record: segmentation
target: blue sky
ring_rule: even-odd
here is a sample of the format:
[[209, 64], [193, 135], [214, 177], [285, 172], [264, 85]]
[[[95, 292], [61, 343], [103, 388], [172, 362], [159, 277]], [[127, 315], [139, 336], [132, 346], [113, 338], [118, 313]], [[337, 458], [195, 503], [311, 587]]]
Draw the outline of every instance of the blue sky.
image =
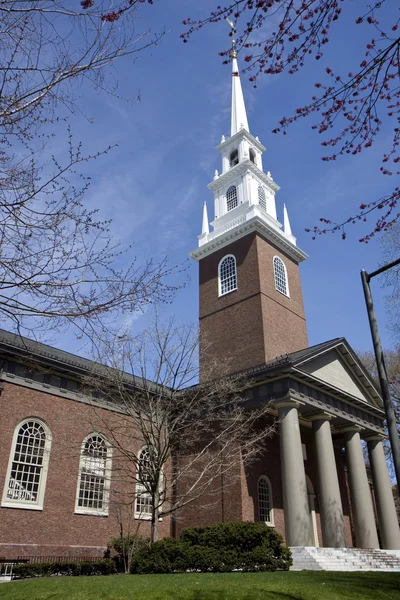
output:
[[[213, 196], [206, 186], [212, 179], [214, 170], [221, 168], [219, 153], [214, 149], [223, 134], [230, 134], [230, 67], [222, 65], [218, 52], [226, 46], [228, 27], [225, 22], [206, 28], [184, 45], [179, 37], [184, 17], [205, 15], [215, 4], [207, 0], [201, 3], [175, 0], [169, 3], [157, 1], [153, 6], [144, 5], [138, 28], [160, 31], [165, 27], [166, 33], [158, 46], [140, 53], [135, 63], [118, 63], [115, 72], [121, 97], [141, 95], [141, 100], [130, 103], [115, 97], [83, 88], [81, 101], [84, 113], [94, 119], [93, 125], [77, 114], [71, 121], [74, 138], [83, 140], [85, 151], [96, 151], [112, 143], [119, 143], [111, 153], [88, 166], [92, 182], [86, 201], [100, 208], [100, 215], [113, 218], [113, 231], [125, 244], [134, 242], [133, 251], [139, 259], [169, 257], [171, 264], [181, 264], [196, 246], [201, 224], [203, 201], [207, 201], [210, 216], [213, 212]], [[385, 129], [373, 148], [355, 158], [326, 163], [319, 160], [323, 153], [320, 136], [311, 130], [312, 120], [305, 119], [291, 127], [286, 136], [271, 134], [281, 117], [288, 116], [311, 96], [313, 83], [321, 78], [326, 62], [311, 59], [310, 64], [296, 76], [283, 75], [264, 79], [255, 91], [244, 74], [242, 80], [250, 130], [268, 148], [264, 155], [264, 171], [269, 170], [281, 188], [277, 195], [278, 218], [282, 219], [283, 202], [287, 205], [293, 233], [310, 258], [300, 266], [310, 345], [344, 335], [355, 349], [370, 349], [371, 343], [359, 273], [361, 268], [372, 271], [380, 264], [380, 249], [377, 240], [365, 245], [358, 242], [364, 230], [358, 225], [349, 227], [346, 241], [330, 234], [313, 241], [304, 228], [315, 225], [322, 215], [338, 221], [353, 212], [361, 202], [365, 203], [388, 192], [393, 181], [379, 174], [380, 158], [390, 137]], [[354, 20], [362, 11], [362, 2], [344, 2], [344, 11], [348, 10], [327, 51], [329, 66], [347, 71], [350, 63], [357, 64], [362, 60], [364, 31], [353, 26]], [[191, 260], [188, 267], [189, 283], [177, 295], [173, 304], [165, 309], [166, 314], [175, 314], [183, 322], [196, 322], [198, 314], [198, 264]], [[383, 294], [378, 280], [373, 280], [373, 293], [384, 345], [388, 347], [394, 343], [387, 328]], [[146, 325], [147, 315], [134, 320], [133, 327], [138, 331]], [[82, 350], [71, 341], [70, 350], [77, 352]], [[63, 144], [62, 131], [57, 141]], [[60, 340], [51, 339], [56, 346]]]

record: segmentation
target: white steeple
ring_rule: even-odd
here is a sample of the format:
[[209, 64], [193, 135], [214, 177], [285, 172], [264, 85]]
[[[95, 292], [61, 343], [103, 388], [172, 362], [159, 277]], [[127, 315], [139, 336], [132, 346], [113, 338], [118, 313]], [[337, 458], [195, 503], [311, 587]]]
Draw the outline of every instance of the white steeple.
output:
[[296, 246], [296, 238], [292, 235], [286, 207], [284, 207], [284, 227], [277, 218], [275, 195], [279, 188], [269, 172], [263, 172], [262, 155], [266, 149], [259, 140], [250, 133], [239, 75], [235, 46], [233, 41], [232, 62], [232, 96], [231, 119], [231, 137], [222, 136], [218, 149], [222, 158], [222, 172], [215, 171], [213, 181], [207, 186], [214, 193], [214, 220], [210, 223], [213, 229], [210, 233], [206, 205], [203, 209], [202, 233], [198, 237], [198, 249], [191, 253], [192, 257], [198, 260], [207, 255], [254, 231], [283, 251], [297, 262], [304, 260], [308, 256]]
[[249, 130], [248, 122], [242, 89], [237, 61], [237, 55], [235, 49], [232, 54], [232, 96], [231, 119], [231, 136], [235, 135], [241, 129]]

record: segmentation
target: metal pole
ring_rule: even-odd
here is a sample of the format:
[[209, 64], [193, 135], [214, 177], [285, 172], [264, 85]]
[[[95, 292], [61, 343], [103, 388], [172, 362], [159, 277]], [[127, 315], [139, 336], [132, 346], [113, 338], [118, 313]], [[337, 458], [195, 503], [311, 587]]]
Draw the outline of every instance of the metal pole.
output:
[[387, 423], [387, 425], [391, 447], [398, 488], [400, 491], [400, 441], [398, 433], [395, 415], [391, 399], [383, 353], [377, 323], [373, 303], [369, 282], [370, 277], [366, 271], [362, 269], [361, 276], [370, 326], [374, 349], [380, 384]]

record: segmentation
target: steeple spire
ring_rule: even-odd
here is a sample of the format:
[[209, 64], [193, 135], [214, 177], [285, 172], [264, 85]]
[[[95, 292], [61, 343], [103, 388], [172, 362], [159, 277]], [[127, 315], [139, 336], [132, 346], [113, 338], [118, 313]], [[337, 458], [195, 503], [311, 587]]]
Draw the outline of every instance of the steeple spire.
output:
[[[232, 39], [232, 96], [231, 119], [231, 136], [232, 136], [242, 129], [249, 131], [249, 129], [246, 111], [243, 95], [237, 61], [237, 54], [235, 48], [235, 41]], [[233, 27], [232, 23], [228, 21], [231, 26]]]

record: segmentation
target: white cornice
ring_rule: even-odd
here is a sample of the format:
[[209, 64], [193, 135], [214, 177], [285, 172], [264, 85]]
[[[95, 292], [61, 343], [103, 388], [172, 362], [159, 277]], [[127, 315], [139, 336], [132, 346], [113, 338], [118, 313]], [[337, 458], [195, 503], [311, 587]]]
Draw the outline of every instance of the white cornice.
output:
[[280, 187], [251, 161], [247, 159], [241, 161], [207, 185], [209, 189], [214, 192], [226, 184], [231, 180], [248, 172], [250, 172], [257, 176], [265, 185], [275, 192], [279, 191]]
[[262, 237], [271, 242], [291, 258], [297, 262], [301, 262], [308, 258], [307, 254], [288, 240], [280, 230], [270, 227], [267, 223], [262, 221], [257, 215], [218, 236], [203, 245], [189, 254], [190, 257], [198, 261], [233, 242], [251, 233], [255, 232], [259, 233]]
[[234, 135], [225, 139], [225, 140], [216, 147], [218, 151], [222, 152], [226, 149], [232, 144], [238, 141], [244, 137], [258, 149], [261, 153], [265, 151], [266, 147], [263, 144], [247, 131], [245, 129], [241, 129]]

